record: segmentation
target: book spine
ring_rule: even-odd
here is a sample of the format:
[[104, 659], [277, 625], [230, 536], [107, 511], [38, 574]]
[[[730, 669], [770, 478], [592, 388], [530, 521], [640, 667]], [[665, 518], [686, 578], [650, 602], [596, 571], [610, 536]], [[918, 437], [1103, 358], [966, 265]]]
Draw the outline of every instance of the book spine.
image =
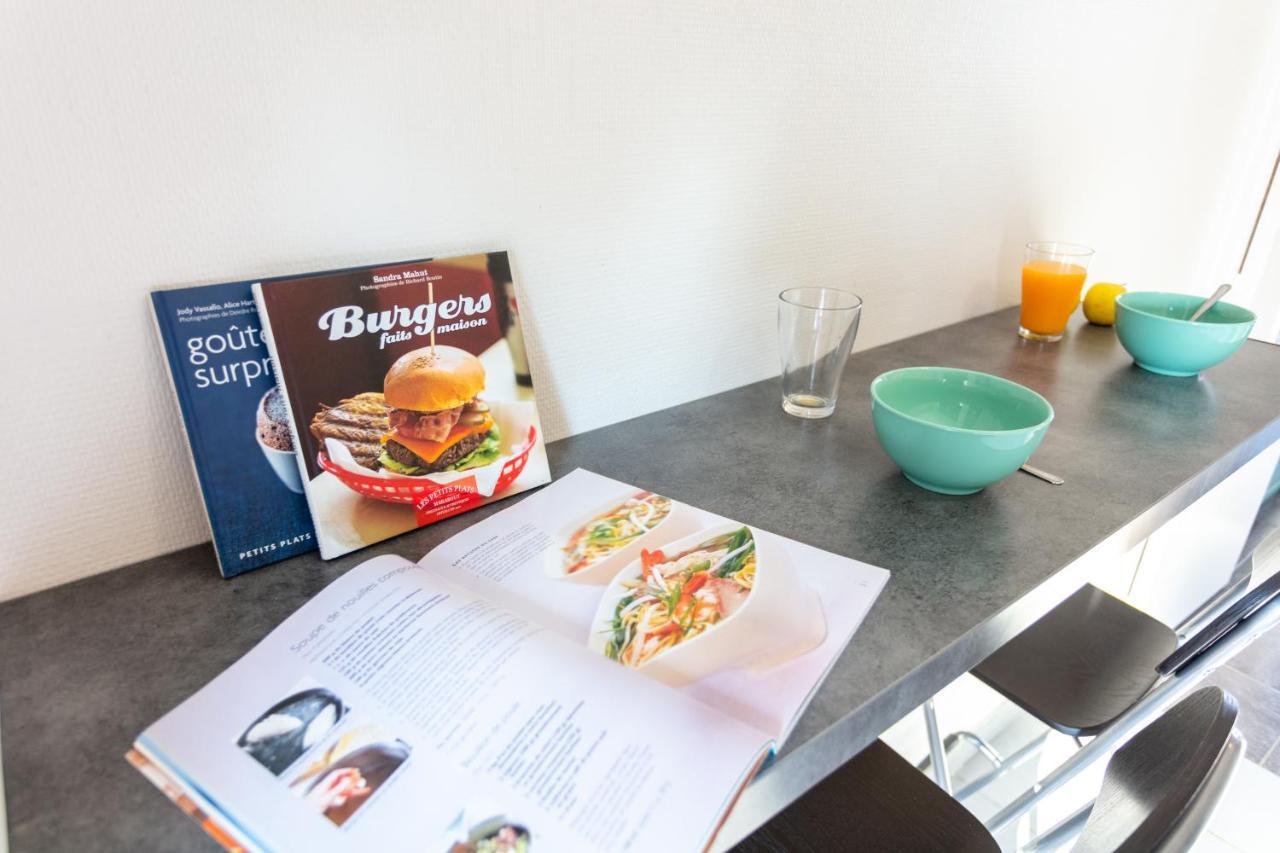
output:
[[209, 508], [214, 500], [202, 471], [197, 450], [201, 446], [199, 424], [187, 395], [188, 391], [179, 365], [175, 363], [181, 356], [181, 348], [174, 334], [170, 318], [172, 310], [164, 291], [151, 292], [152, 318], [163, 352], [171, 390], [180, 412], [184, 427], [183, 436], [189, 458], [201, 495], [201, 505], [220, 573], [224, 578], [228, 577], [217, 538]]
[[217, 843], [230, 853], [253, 853], [252, 849], [237, 838], [232, 830], [203, 807], [180, 783], [135, 747], [126, 753], [126, 760]]

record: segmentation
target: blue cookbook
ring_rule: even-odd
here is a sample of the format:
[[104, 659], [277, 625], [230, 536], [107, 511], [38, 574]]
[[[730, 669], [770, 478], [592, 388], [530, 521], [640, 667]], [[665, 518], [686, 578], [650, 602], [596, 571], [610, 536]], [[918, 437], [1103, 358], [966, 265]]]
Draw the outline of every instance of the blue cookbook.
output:
[[250, 282], [158, 291], [151, 294], [155, 317], [183, 418], [222, 576], [229, 577], [316, 549], [312, 525], [302, 487], [286, 402], [277, 390], [266, 345], [262, 339]]

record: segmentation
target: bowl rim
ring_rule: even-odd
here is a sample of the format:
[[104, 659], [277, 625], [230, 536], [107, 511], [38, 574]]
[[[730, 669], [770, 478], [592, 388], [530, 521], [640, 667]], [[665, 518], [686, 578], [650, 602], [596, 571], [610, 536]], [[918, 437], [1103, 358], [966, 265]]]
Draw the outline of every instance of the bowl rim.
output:
[[1204, 297], [1194, 294], [1165, 291], [1129, 291], [1116, 296], [1116, 303], [1126, 310], [1152, 318], [1186, 326], [1201, 326], [1237, 327], [1256, 323], [1257, 317], [1254, 312], [1237, 304], [1221, 301], [1217, 304], [1227, 305], [1248, 315], [1249, 319], [1245, 320], [1228, 322], [1219, 322], [1203, 324], [1152, 312], [1129, 304], [1125, 301], [1125, 297], [1144, 295], [1168, 297], [1172, 296], [1193, 299], [1199, 298], [1203, 301]]
[[[626, 490], [622, 497], [615, 497], [606, 502], [597, 504], [589, 516], [585, 512], [557, 528], [554, 535], [560, 547], [547, 549], [543, 565], [544, 573], [553, 580], [564, 580], [571, 579], [584, 581], [605, 564], [627, 548], [640, 543], [667, 525], [684, 505], [675, 499], [651, 490], [637, 487]], [[647, 492], [652, 495], [663, 498], [670, 502], [670, 507], [666, 516], [655, 525], [614, 551], [603, 556], [574, 573], [564, 572], [562, 547], [566, 540], [588, 524], [641, 492]], [[633, 557], [622, 566], [623, 570], [638, 558]], [[549, 563], [553, 563], [558, 568], [554, 574], [549, 569]]]
[[[882, 373], [873, 380], [870, 386], [873, 403], [878, 404], [901, 418], [929, 427], [949, 432], [973, 435], [1007, 435], [1045, 428], [1054, 420], [1056, 413], [1052, 405], [1044, 396], [1021, 384], [1000, 376], [970, 369], [928, 365], [921, 365], [898, 368]], [[940, 424], [908, 414], [889, 404], [879, 395], [877, 386], [885, 379], [891, 375], [918, 371], [939, 371], [945, 373], [975, 375], [995, 380], [999, 383], [1013, 387], [1029, 394], [1042, 402], [1048, 410], [1048, 416], [1034, 425], [1014, 429], [996, 430], [981, 430]]]

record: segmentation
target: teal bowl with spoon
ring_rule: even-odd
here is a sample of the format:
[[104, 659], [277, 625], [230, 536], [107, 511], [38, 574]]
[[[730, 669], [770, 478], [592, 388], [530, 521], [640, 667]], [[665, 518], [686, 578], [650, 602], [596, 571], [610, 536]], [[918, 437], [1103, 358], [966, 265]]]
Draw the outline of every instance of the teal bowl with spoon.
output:
[[1253, 327], [1256, 317], [1251, 311], [1236, 305], [1219, 301], [1194, 323], [1189, 318], [1204, 301], [1204, 297], [1186, 294], [1136, 291], [1122, 294], [1116, 299], [1115, 330], [1120, 343], [1140, 368], [1162, 375], [1185, 377], [1193, 376], [1227, 359], [1244, 343]]
[[908, 480], [928, 490], [951, 495], [972, 494], [1018, 470], [1040, 444], [1055, 414], [1047, 399], [1025, 386], [1000, 377], [970, 370], [942, 367], [908, 367], [883, 373], [871, 383], [872, 418], [877, 438], [891, 459], [900, 467]]

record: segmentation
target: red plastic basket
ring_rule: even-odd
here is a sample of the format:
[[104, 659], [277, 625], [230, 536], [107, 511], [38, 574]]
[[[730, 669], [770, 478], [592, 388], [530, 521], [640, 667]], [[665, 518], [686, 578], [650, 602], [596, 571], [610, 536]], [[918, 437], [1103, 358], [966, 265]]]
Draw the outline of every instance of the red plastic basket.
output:
[[[333, 475], [349, 488], [366, 497], [387, 502], [417, 505], [424, 498], [442, 489], [458, 489], [458, 483], [438, 483], [424, 477], [395, 476], [388, 478], [354, 473], [333, 463], [323, 449], [319, 452], [317, 460], [320, 467]], [[525, 443], [505, 460], [494, 490], [495, 495], [510, 487], [526, 465], [529, 453], [538, 438], [535, 426], [530, 426]]]

